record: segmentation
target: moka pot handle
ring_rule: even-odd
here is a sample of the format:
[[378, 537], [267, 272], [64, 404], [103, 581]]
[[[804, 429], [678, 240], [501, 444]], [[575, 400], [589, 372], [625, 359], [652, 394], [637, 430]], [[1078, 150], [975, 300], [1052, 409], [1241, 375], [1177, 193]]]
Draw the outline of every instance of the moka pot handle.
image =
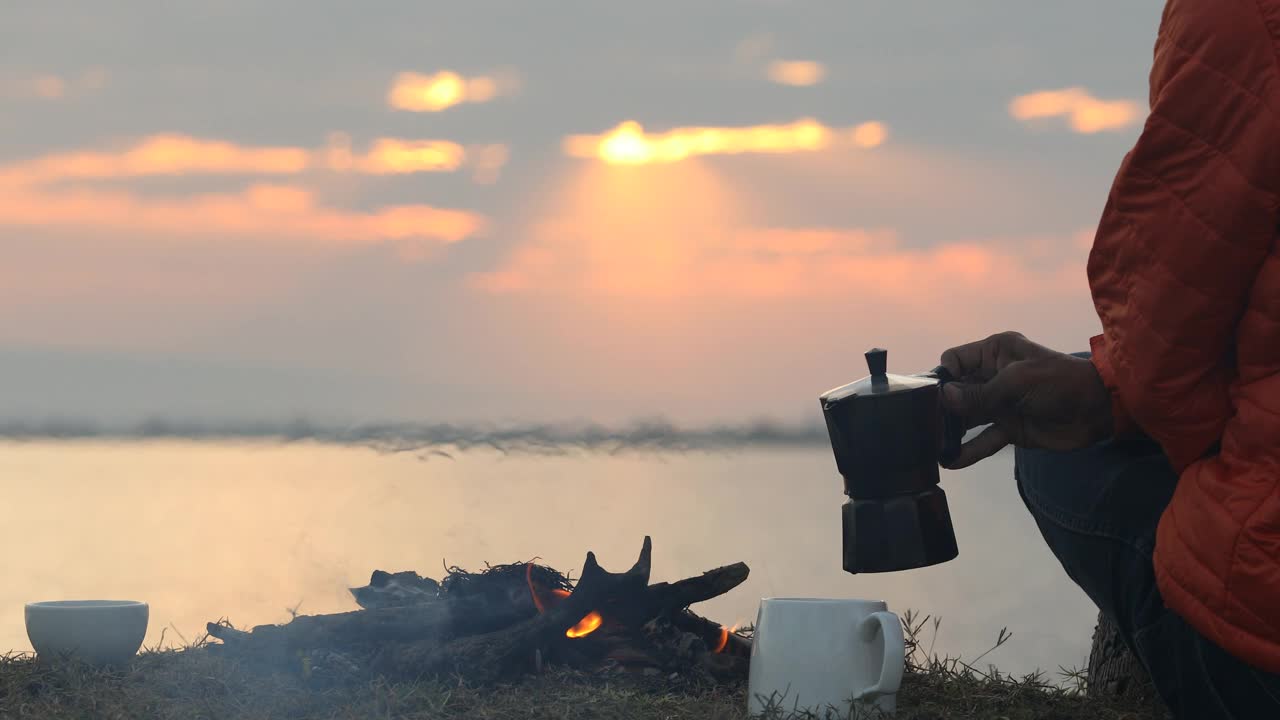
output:
[[959, 456], [961, 446], [965, 433], [965, 429], [961, 418], [945, 410], [941, 404], [943, 385], [956, 379], [944, 366], [939, 366], [927, 375], [938, 379], [938, 394], [939, 410], [942, 420], [942, 441], [939, 453], [939, 463], [945, 466], [950, 464]]

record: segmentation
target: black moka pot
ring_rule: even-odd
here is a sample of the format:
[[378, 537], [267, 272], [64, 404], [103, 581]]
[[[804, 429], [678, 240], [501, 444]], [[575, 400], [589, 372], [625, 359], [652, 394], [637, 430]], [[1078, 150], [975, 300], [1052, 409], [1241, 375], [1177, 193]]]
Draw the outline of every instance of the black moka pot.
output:
[[887, 375], [887, 350], [874, 349], [865, 353], [871, 376], [825, 393], [820, 398], [836, 462], [849, 499], [843, 506], [843, 570], [852, 573], [885, 572], [925, 567], [948, 561], [959, 555], [945, 494], [939, 486], [939, 465], [957, 457], [964, 432], [960, 419], [940, 409], [940, 388], [953, 378], [943, 366], [923, 375]]

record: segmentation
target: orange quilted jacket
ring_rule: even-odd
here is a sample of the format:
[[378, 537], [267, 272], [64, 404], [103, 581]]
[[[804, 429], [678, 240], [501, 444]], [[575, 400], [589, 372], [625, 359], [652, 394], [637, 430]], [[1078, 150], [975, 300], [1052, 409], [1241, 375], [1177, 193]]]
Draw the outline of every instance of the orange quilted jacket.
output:
[[1181, 476], [1175, 494], [1159, 524], [1154, 564], [1163, 601], [1209, 639], [1248, 663], [1273, 674], [1280, 671], [1280, 232], [1280, 0], [1169, 0], [1164, 10], [1150, 78], [1150, 114], [1140, 138], [1122, 163], [1108, 199], [1088, 263], [1088, 277], [1104, 333], [1093, 339], [1094, 362], [1113, 395], [1118, 432], [1136, 426], [1161, 444]]

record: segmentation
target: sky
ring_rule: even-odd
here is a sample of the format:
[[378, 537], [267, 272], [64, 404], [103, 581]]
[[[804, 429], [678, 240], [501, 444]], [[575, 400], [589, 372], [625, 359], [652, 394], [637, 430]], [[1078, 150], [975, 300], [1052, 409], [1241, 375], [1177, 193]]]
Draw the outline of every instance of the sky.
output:
[[1082, 350], [1098, 328], [1084, 273], [1089, 244], [1114, 173], [1142, 127], [1160, 2], [684, 0], [398, 2], [354, 3], [325, 0], [77, 3], [50, 0], [0, 7], [0, 420], [82, 419], [105, 422], [165, 419], [380, 421], [623, 421], [654, 416], [691, 424], [767, 418], [814, 421], [821, 392], [865, 375], [864, 350], [886, 346], [894, 372], [928, 371], [945, 348], [1010, 328], [1064, 351]]

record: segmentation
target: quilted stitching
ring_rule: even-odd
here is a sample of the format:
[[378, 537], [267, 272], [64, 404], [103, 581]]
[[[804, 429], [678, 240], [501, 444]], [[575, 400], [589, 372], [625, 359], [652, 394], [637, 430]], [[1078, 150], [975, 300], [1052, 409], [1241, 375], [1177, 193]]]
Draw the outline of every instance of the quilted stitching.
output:
[[[1261, 669], [1280, 673], [1280, 624], [1257, 620], [1276, 616], [1280, 596], [1280, 558], [1268, 558], [1264, 549], [1280, 547], [1280, 308], [1280, 273], [1275, 270], [1280, 202], [1280, 0], [1169, 0], [1163, 17], [1151, 75], [1152, 112], [1137, 145], [1122, 164], [1101, 222], [1087, 271], [1104, 334], [1095, 344], [1095, 365], [1133, 420], [1162, 445], [1183, 477], [1159, 528], [1155, 558], [1158, 581], [1166, 603], [1210, 639]], [[1199, 457], [1220, 439], [1220, 455]]]

